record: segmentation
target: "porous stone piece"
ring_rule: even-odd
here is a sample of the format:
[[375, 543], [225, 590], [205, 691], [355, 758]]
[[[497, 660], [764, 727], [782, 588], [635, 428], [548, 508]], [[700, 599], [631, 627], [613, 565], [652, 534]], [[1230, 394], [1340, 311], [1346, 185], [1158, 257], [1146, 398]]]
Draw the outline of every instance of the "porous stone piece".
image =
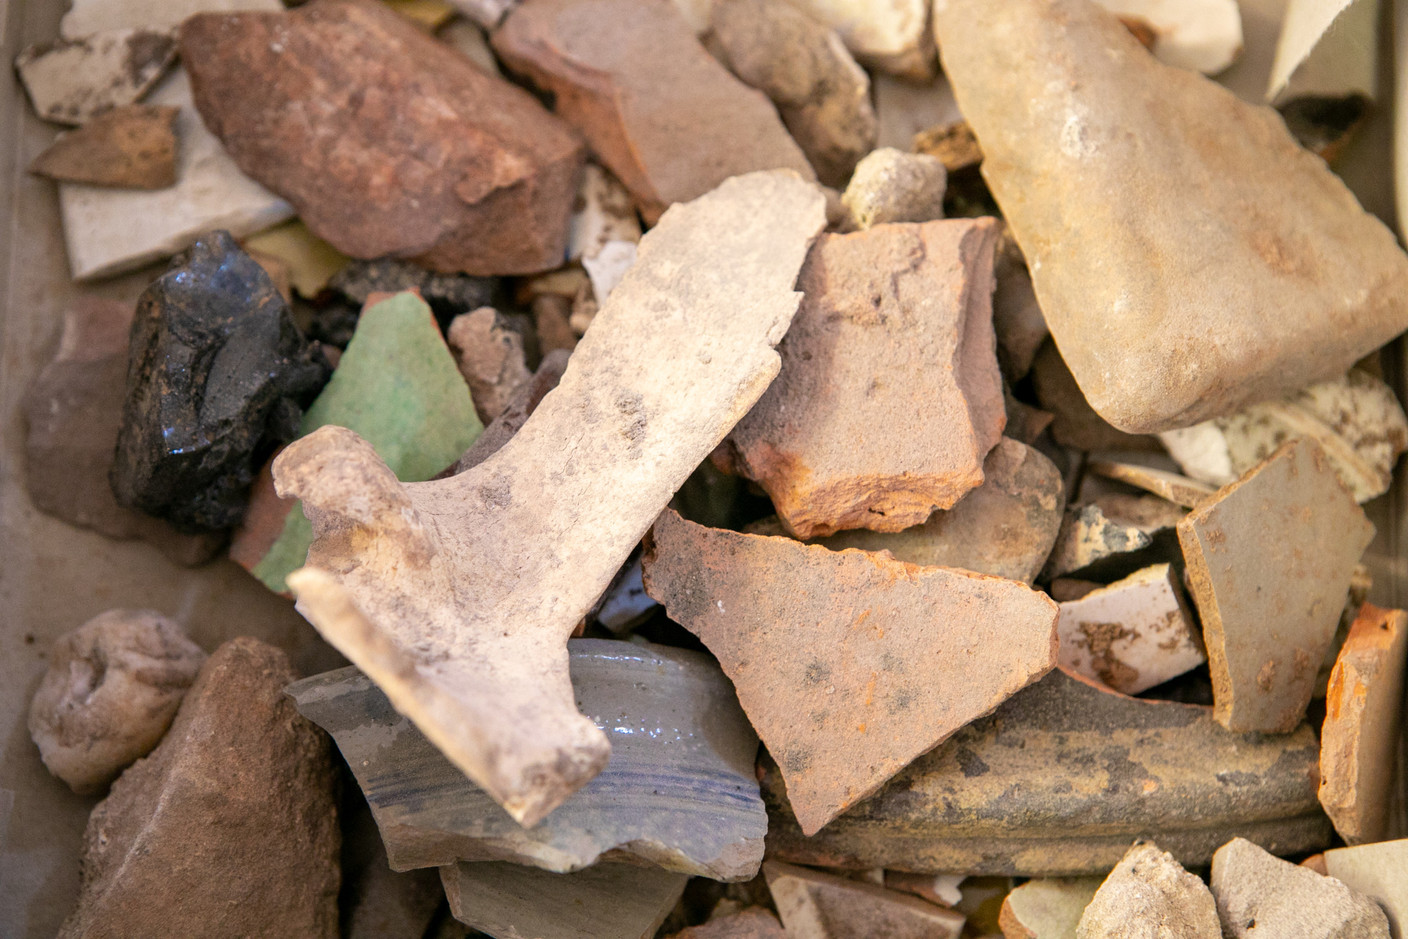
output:
[[792, 169], [810, 180], [814, 172], [762, 92], [747, 88], [706, 52], [670, 0], [529, 0], [512, 11], [490, 41], [505, 64], [556, 96], [555, 112], [580, 130], [601, 162], [631, 191], [646, 221], [653, 223], [670, 204], [695, 199], [733, 175], [775, 168]]
[[169, 106], [126, 105], [103, 112], [78, 130], [60, 136], [29, 165], [29, 172], [57, 180], [103, 186], [150, 190], [168, 187], [176, 183], [176, 159], [177, 143], [174, 127], [180, 109]]
[[687, 928], [672, 935], [669, 939], [788, 939], [788, 935], [773, 913], [762, 907], [752, 907], [733, 913], [714, 916], [703, 924]]
[[1228, 733], [1205, 706], [1130, 698], [1059, 668], [901, 770], [885, 787], [811, 837], [804, 837], [789, 807], [784, 781], [774, 765], [764, 762], [763, 795], [769, 807], [768, 857], [799, 864], [1037, 877], [1103, 874], [1117, 863], [1135, 837], [1155, 837], [1189, 867], [1205, 865], [1230, 835], [1241, 835], [1284, 855], [1311, 852], [1327, 845], [1332, 831], [1315, 797], [1319, 741], [1307, 725], [1286, 736]]
[[929, 23], [929, 5], [923, 0], [900, 0], [878, 4], [864, 0], [787, 0], [812, 18], [837, 31], [847, 46], [863, 65], [913, 81], [922, 81], [933, 77], [935, 67], [933, 49], [927, 34]]
[[[1038, 353], [1049, 338], [1049, 332], [1035, 295], [1025, 258], [1005, 225], [998, 243], [994, 268], [995, 287], [992, 300], [994, 328], [997, 337], [999, 362], [1008, 381], [1016, 383], [1030, 371]], [[1066, 379], [1074, 386], [1067, 372]]]
[[[921, 568], [880, 553], [829, 550], [784, 538], [742, 534], [696, 525], [668, 509], [655, 524], [644, 557], [645, 589], [665, 606], [670, 618], [698, 636], [733, 681], [745, 712], [782, 770], [795, 814], [807, 835], [816, 832], [842, 812], [873, 793], [901, 768], [1051, 669], [1055, 662], [1055, 606], [1047, 596], [1015, 582], [944, 568]], [[999, 640], [1005, 651], [1001, 658], [982, 658], [982, 649]]]
[[1333, 637], [1356, 564], [1373, 537], [1374, 528], [1340, 482], [1322, 449], [1313, 440], [1298, 438], [1283, 445], [1240, 480], [1188, 515], [1178, 526], [1190, 590], [1200, 613], [1219, 723], [1234, 731], [1288, 732], [1299, 723], [1313, 692], [1317, 670]]
[[500, 862], [454, 864], [441, 868], [441, 876], [452, 915], [459, 921], [499, 939], [651, 939], [682, 894], [688, 878], [681, 874], [623, 863], [603, 863], [566, 875]]
[[1147, 29], [1153, 35], [1150, 49], [1159, 60], [1169, 65], [1214, 75], [1226, 69], [1241, 53], [1243, 42], [1241, 13], [1235, 0], [1095, 0], [1100, 6], [1115, 14], [1129, 27]]
[[228, 232], [216, 231], [199, 240], [176, 266], [149, 285], [139, 301], [131, 333], [123, 419], [109, 480], [120, 503], [167, 519], [179, 527], [195, 531], [225, 529], [238, 522], [260, 461], [274, 443], [291, 435], [301, 409], [327, 380], [328, 365], [300, 334], [282, 297], [261, 267], [240, 249]]
[[1382, 841], [1389, 833], [1389, 814], [1402, 715], [1405, 656], [1408, 651], [1408, 614], [1400, 610], [1385, 610], [1366, 603], [1361, 608], [1332, 670], [1326, 694], [1326, 715], [1321, 734], [1320, 783], [1319, 798], [1339, 833], [1349, 845]]
[[278, 0], [73, 0], [67, 13], [60, 22], [60, 33], [65, 39], [74, 40], [101, 31], [125, 28], [142, 28], [154, 30], [175, 30], [187, 17], [204, 12], [225, 12], [237, 10], [253, 10], [276, 11], [282, 7]]
[[1076, 939], [1220, 939], [1222, 933], [1213, 896], [1201, 879], [1183, 868], [1174, 857], [1148, 842], [1136, 842], [1111, 872], [1086, 908], [1076, 931]]
[[69, 125], [83, 125], [106, 110], [136, 103], [153, 87], [176, 59], [176, 40], [170, 31], [122, 28], [26, 48], [16, 59], [16, 68], [36, 113], [43, 119]]
[[119, 505], [107, 480], [122, 419], [128, 362], [128, 341], [134, 309], [125, 303], [84, 296], [64, 311], [60, 343], [54, 359], [44, 367], [25, 393], [22, 406], [27, 426], [24, 467], [26, 491], [33, 506], [42, 512], [116, 540], [145, 539], [176, 563], [195, 566], [209, 560], [223, 544], [222, 536], [181, 534], [161, 519]]
[[1401, 939], [1408, 927], [1408, 838], [1330, 850], [1324, 853], [1324, 863], [1329, 876], [1341, 881], [1352, 890], [1368, 896], [1378, 904], [1387, 915], [1394, 939]]
[[330, 278], [328, 286], [361, 307], [375, 294], [416, 290], [445, 323], [456, 316], [492, 304], [497, 279], [435, 272], [409, 262], [392, 258], [380, 258], [372, 261], [353, 260]]
[[187, 688], [193, 681], [206, 654], [186, 636], [178, 624], [151, 610], [109, 610], [61, 637], [49, 650], [48, 668], [30, 705], [28, 727], [47, 768], [79, 794], [99, 793], [131, 763], [151, 751], [165, 733]]
[[[166, 736], [150, 756], [125, 771], [89, 818], [82, 862], [83, 884], [78, 906], [59, 932], [61, 938], [142, 936], [268, 937], [293, 935], [323, 939], [338, 937], [339, 846], [334, 774], [326, 735], [300, 716], [281, 689], [294, 677], [283, 651], [244, 636], [221, 645], [203, 665]], [[153, 897], [173, 898], [172, 902], [153, 903]]]
[[697, 201], [669, 212], [642, 241], [640, 258], [603, 307], [557, 386], [502, 449], [470, 471], [436, 482], [399, 484], [367, 443], [348, 430], [325, 427], [291, 445], [273, 464], [279, 494], [301, 497], [316, 534], [307, 565], [287, 578], [302, 611], [328, 640], [371, 677], [444, 754], [520, 822], [530, 827], [604, 767], [610, 750], [605, 736], [573, 707], [564, 641], [597, 600], [671, 496], [776, 376], [780, 362], [774, 349], [799, 303], [792, 288], [810, 242], [824, 225], [824, 199], [817, 188], [784, 171], [736, 177]]
[[1040, 347], [1031, 364], [1032, 383], [1041, 407], [1053, 414], [1052, 435], [1056, 442], [1071, 449], [1090, 451], [1160, 451], [1159, 440], [1152, 436], [1128, 434], [1114, 427], [1091, 407], [1061, 356], [1054, 342], [1047, 342]]
[[[1408, 327], [1408, 260], [1386, 226], [1365, 211], [1321, 159], [1301, 148], [1274, 110], [1247, 104], [1197, 73], [1165, 65], [1147, 53], [1115, 16], [1084, 0], [1025, 0], [997, 5], [978, 0], [950, 0], [935, 7], [935, 28], [946, 74], [984, 150], [983, 174], [1031, 265], [1035, 289], [1049, 326], [1086, 398], [1111, 425], [1135, 434], [1188, 426], [1344, 373], [1356, 360]], [[1077, 196], [1102, 192], [1098, 206]], [[1189, 338], [1215, 334], [1217, 344]]]
[[826, 235], [817, 241], [798, 279], [804, 302], [779, 350], [784, 360], [781, 376], [728, 437], [732, 467], [766, 489], [787, 529], [804, 539], [850, 528], [897, 532], [924, 522], [935, 508], [947, 509], [983, 481], [983, 459], [1000, 438], [1005, 418], [990, 312], [992, 251], [997, 226], [990, 220], [962, 220], [911, 225], [893, 225], [848, 235]]
[[1125, 483], [1148, 492], [1176, 505], [1190, 509], [1195, 508], [1215, 493], [1215, 489], [1211, 486], [1178, 474], [1138, 464], [1104, 460], [1092, 460], [1087, 465], [1087, 471], [1106, 478]]
[[452, 321], [446, 335], [460, 371], [468, 385], [476, 412], [483, 423], [488, 424], [501, 414], [520, 387], [532, 377], [526, 365], [521, 335], [500, 321], [500, 316], [493, 307], [482, 307], [472, 312], [460, 315]]
[[1216, 852], [1213, 858], [1210, 882], [1224, 935], [1233, 939], [1297, 939], [1312, 936], [1328, 939], [1390, 939], [1389, 925], [1385, 914], [1371, 899], [1349, 889], [1341, 882], [1279, 858], [1243, 838], [1234, 838]]
[[296, 219], [243, 240], [245, 250], [276, 258], [286, 266], [292, 287], [302, 296], [310, 299], [316, 297], [335, 275], [350, 263], [350, 259], [323, 240], [312, 234], [302, 222]]
[[181, 108], [175, 127], [179, 142], [175, 185], [157, 191], [133, 191], [71, 183], [59, 184], [59, 201], [70, 268], [75, 280], [86, 281], [132, 270], [182, 251], [211, 230], [227, 230], [237, 238], [261, 231], [286, 220], [294, 213], [291, 206], [243, 174], [216, 138], [206, 129], [192, 102], [189, 80], [184, 69], [179, 69], [146, 99], [147, 104]]
[[853, 59], [836, 33], [782, 0], [716, 0], [712, 12], [712, 40], [722, 51], [727, 65], [745, 83], [764, 92], [775, 103], [786, 126], [807, 157], [823, 185], [840, 188], [850, 179], [858, 161], [874, 147], [879, 125], [870, 98], [869, 75]]
[[999, 922], [1005, 939], [1076, 939], [1076, 933], [1082, 914], [1103, 882], [1097, 878], [1048, 878], [1030, 880], [1011, 891], [1003, 901], [999, 916]]
[[[475, 441], [482, 427], [474, 412], [469, 392], [425, 302], [412, 291], [386, 296], [372, 295], [331, 380], [304, 414], [297, 432], [301, 438], [326, 425], [347, 428], [369, 442], [385, 465], [403, 481], [420, 481], [432, 478]], [[231, 556], [276, 593], [287, 592], [286, 575], [304, 564], [315, 534], [312, 525], [294, 500], [280, 500], [271, 487], [259, 491], [261, 505], [252, 510], [231, 546]]]
[[1147, 556], [1144, 552], [1171, 533], [1187, 514], [1178, 506], [1157, 497], [1106, 494], [1088, 503], [1067, 508], [1042, 576], [1045, 581], [1079, 572], [1084, 576], [1111, 575], [1122, 577], [1141, 567], [1138, 560]]
[[1316, 384], [1283, 399], [1256, 404], [1235, 414], [1160, 434], [1160, 440], [1189, 475], [1216, 486], [1230, 484], [1291, 437], [1310, 437], [1320, 444], [1342, 482], [1361, 504], [1388, 491], [1398, 457], [1408, 448], [1408, 418], [1387, 383], [1356, 368], [1343, 378]]
[[789, 939], [843, 939], [854, 936], [884, 936], [896, 939], [959, 939], [966, 919], [963, 914], [931, 904], [912, 896], [855, 880], [769, 860], [764, 866], [768, 884]]
[[842, 196], [843, 204], [849, 209], [859, 229], [867, 229], [882, 223], [907, 222], [924, 222], [943, 218], [943, 201], [948, 175], [941, 160], [925, 154], [904, 152], [891, 148], [879, 148], [861, 159]]
[[860, 529], [839, 532], [816, 542], [834, 550], [857, 548], [869, 551], [889, 551], [896, 559], [916, 565], [958, 568], [1031, 584], [1049, 556], [1063, 519], [1064, 488], [1060, 472], [1040, 451], [1005, 437], [988, 454], [983, 465], [984, 481], [947, 511], [936, 511], [923, 523], [901, 532], [883, 533]]
[[1171, 564], [1161, 564], [1148, 567], [1117, 582], [1060, 605], [1058, 628], [1060, 645], [1059, 662], [1076, 673], [1098, 680], [1114, 690], [1132, 695], [1151, 688], [1207, 661]]
[[629, 856], [678, 872], [730, 882], [755, 877], [761, 862], [767, 821], [754, 772], [758, 741], [722, 672], [702, 653], [661, 646], [579, 638], [568, 643], [575, 701], [613, 742], [611, 764], [535, 828], [525, 830], [450, 763], [387, 699], [368, 678], [351, 667], [306, 679], [289, 687], [301, 712], [332, 734], [372, 808], [393, 868], [399, 870], [469, 861], [504, 860], [565, 873], [587, 867], [604, 855]]
[[576, 136], [523, 90], [492, 76], [374, 0], [317, 0], [285, 13], [204, 14], [187, 20], [181, 28], [181, 56], [190, 72], [200, 115], [244, 171], [287, 198], [309, 229], [349, 256], [370, 259], [388, 255], [413, 260], [437, 271], [476, 274], [525, 274], [557, 267], [565, 254], [567, 225], [583, 154]]

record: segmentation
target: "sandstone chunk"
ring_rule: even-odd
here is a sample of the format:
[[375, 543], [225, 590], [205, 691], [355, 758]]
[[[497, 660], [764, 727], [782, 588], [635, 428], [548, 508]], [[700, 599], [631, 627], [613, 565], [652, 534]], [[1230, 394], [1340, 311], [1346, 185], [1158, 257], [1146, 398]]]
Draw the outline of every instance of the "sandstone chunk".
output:
[[176, 42], [170, 31], [124, 28], [28, 48], [16, 59], [16, 68], [37, 114], [47, 120], [70, 125], [83, 125], [105, 111], [137, 102], [154, 86], [175, 60]]
[[1109, 586], [1092, 591], [1078, 600], [1061, 603], [1058, 627], [1060, 646], [1059, 660], [1062, 665], [1126, 694], [1137, 694], [1200, 665], [1206, 660], [1171, 564], [1161, 564], [1146, 568]]
[[1375, 901], [1387, 915], [1394, 938], [1402, 937], [1408, 926], [1408, 839], [1404, 839], [1330, 850], [1325, 852], [1324, 861], [1329, 876], [1341, 881], [1354, 891], [1366, 895]]
[[[983, 148], [985, 178], [1032, 267], [1034, 285], [1048, 324], [1086, 398], [1107, 421], [1132, 434], [1167, 430], [1196, 423], [1343, 373], [1356, 360], [1408, 326], [1408, 260], [1385, 225], [1366, 213], [1322, 160], [1300, 148], [1275, 111], [1246, 104], [1196, 73], [1163, 65], [1147, 53], [1116, 17], [1083, 0], [1031, 0], [993, 5], [982, 0], [949, 0], [934, 11], [945, 72]], [[1189, 337], [1215, 334], [1218, 343], [1194, 342]], [[1083, 196], [1100, 191], [1098, 205]]]
[[451, 322], [446, 337], [455, 354], [458, 366], [467, 383], [479, 418], [485, 425], [499, 416], [520, 387], [532, 377], [525, 363], [522, 337], [502, 323], [498, 314], [492, 307], [482, 307], [472, 312], [461, 315]]
[[289, 199], [308, 228], [348, 255], [367, 259], [387, 255], [413, 259], [435, 270], [476, 274], [520, 274], [549, 269], [561, 263], [582, 151], [574, 135], [525, 92], [491, 76], [373, 0], [320, 0], [287, 13], [204, 14], [187, 20], [181, 30], [181, 58], [190, 72], [200, 115], [244, 171]]
[[511, 12], [492, 38], [494, 48], [510, 68], [529, 75], [538, 86], [556, 95], [556, 112], [583, 133], [597, 156], [633, 194], [646, 221], [653, 222], [668, 205], [700, 197], [728, 177], [756, 170], [786, 168], [812, 178], [811, 168], [764, 95], [743, 85], [705, 51], [670, 0], [529, 0]]
[[30, 172], [57, 180], [134, 189], [161, 189], [175, 184], [177, 142], [174, 129], [179, 107], [128, 105], [103, 112], [77, 131], [62, 135], [30, 164]]
[[778, 373], [779, 360], [774, 350], [799, 302], [792, 288], [811, 240], [824, 224], [824, 199], [817, 189], [788, 173], [759, 173], [728, 181], [712, 194], [671, 212], [642, 240], [640, 258], [606, 302], [556, 388], [501, 450], [469, 471], [437, 482], [401, 485], [365, 442], [349, 431], [327, 427], [291, 445], [273, 465], [279, 492], [302, 498], [316, 534], [307, 565], [287, 578], [302, 610], [326, 638], [372, 678], [444, 754], [520, 822], [531, 826], [604, 767], [610, 748], [603, 734], [572, 705], [564, 640], [597, 600], [671, 496]]
[[1172, 856], [1151, 843], [1137, 841], [1103, 883], [1082, 916], [1076, 935], [1080, 939], [1220, 939], [1221, 929], [1213, 896], [1201, 879], [1185, 870]]
[[983, 464], [984, 481], [947, 511], [936, 511], [923, 523], [901, 532], [883, 533], [860, 529], [839, 532], [816, 542], [834, 550], [857, 548], [869, 551], [888, 551], [898, 560], [922, 566], [953, 567], [1031, 584], [1050, 554], [1063, 518], [1064, 488], [1059, 470], [1040, 451], [1005, 437], [989, 453]]
[[766, 489], [788, 529], [804, 539], [848, 528], [900, 531], [925, 521], [935, 507], [946, 509], [983, 481], [983, 457], [999, 441], [1005, 421], [990, 313], [995, 225], [989, 220], [965, 220], [889, 226], [855, 234], [823, 236], [811, 252], [797, 282], [806, 297], [780, 349], [784, 362], [781, 376], [729, 437], [734, 467]]
[[184, 260], [150, 285], [140, 299], [132, 329], [123, 417], [110, 479], [119, 502], [165, 518], [189, 530], [220, 530], [238, 523], [256, 470], [270, 446], [291, 435], [293, 422], [327, 378], [327, 364], [300, 334], [282, 297], [259, 265], [238, 247], [228, 232], [216, 231], [196, 243]]
[[943, 218], [943, 201], [948, 175], [939, 158], [924, 154], [903, 152], [892, 148], [880, 148], [870, 153], [859, 162], [841, 198], [861, 230], [883, 223], [908, 222], [925, 222]]
[[1235, 838], [1218, 850], [1212, 861], [1211, 885], [1225, 936], [1237, 939], [1295, 939], [1312, 936], [1328, 939], [1389, 939], [1389, 925], [1384, 913], [1372, 900], [1349, 889], [1339, 881], [1280, 859], [1243, 838]]
[[1003, 901], [999, 920], [1005, 939], [1074, 939], [1082, 914], [1103, 882], [1096, 878], [1053, 878], [1030, 880], [1013, 890]]
[[187, 688], [194, 680], [205, 655], [174, 622], [152, 611], [112, 610], [98, 616], [59, 639], [49, 651], [49, 666], [29, 707], [29, 730], [48, 769], [79, 793], [100, 793], [129, 764], [151, 751], [165, 733]]
[[706, 656], [692, 651], [598, 639], [579, 639], [569, 642], [574, 697], [580, 707], [613, 742], [611, 764], [532, 830], [525, 830], [434, 747], [367, 677], [348, 667], [289, 686], [301, 712], [332, 734], [370, 804], [393, 868], [401, 870], [469, 861], [505, 860], [565, 873], [587, 867], [606, 854], [718, 880], [748, 880], [759, 871], [767, 822], [754, 771], [758, 742], [724, 674]]
[[1326, 694], [1326, 717], [1321, 733], [1320, 800], [1340, 835], [1350, 844], [1382, 841], [1389, 833], [1389, 816], [1401, 726], [1405, 659], [1408, 648], [1408, 615], [1400, 610], [1385, 610], [1365, 603], [1355, 620], [1333, 668]]
[[[656, 523], [645, 558], [645, 586], [674, 620], [697, 635], [717, 658], [737, 689], [741, 705], [786, 778], [790, 802], [805, 833], [811, 834], [872, 793], [909, 762], [1047, 672], [1055, 664], [1055, 605], [1044, 595], [1017, 583], [949, 569], [916, 567], [879, 553], [828, 550], [783, 538], [740, 534], [696, 525], [667, 510]], [[984, 647], [1000, 640], [1006, 653], [1000, 658], [983, 659]]]
[[441, 868], [441, 876], [452, 915], [461, 922], [500, 939], [650, 939], [682, 895], [687, 879], [686, 875], [620, 863], [604, 863], [570, 874], [558, 874], [506, 863], [464, 863]]
[[712, 11], [712, 35], [732, 71], [747, 84], [764, 92], [777, 106], [784, 123], [809, 160], [823, 185], [844, 187], [860, 159], [874, 147], [879, 125], [871, 101], [868, 74], [855, 62], [837, 34], [782, 0], [717, 0]]
[[1188, 866], [1205, 865], [1232, 833], [1293, 855], [1326, 846], [1332, 831], [1315, 797], [1316, 735], [1304, 724], [1289, 736], [1229, 733], [1214, 721], [1210, 707], [1127, 697], [1059, 668], [901, 770], [889, 784], [813, 836], [804, 837], [787, 804], [789, 794], [776, 767], [766, 765], [762, 791], [769, 807], [768, 857], [799, 864], [1032, 876], [1063, 876], [1109, 872], [1136, 837], [1155, 836]]
[[299, 715], [281, 688], [293, 678], [284, 653], [257, 640], [241, 637], [224, 644], [203, 665], [165, 738], [153, 753], [123, 774], [91, 815], [85, 838], [82, 893], [77, 908], [58, 934], [65, 939], [102, 936], [337, 937], [338, 854], [340, 841], [333, 790], [334, 776], [326, 736]]
[[929, 6], [924, 0], [899, 0], [879, 4], [863, 0], [787, 0], [812, 18], [837, 31], [847, 46], [864, 65], [914, 81], [930, 78], [934, 71], [933, 50], [928, 40]]
[[942, 908], [905, 894], [862, 882], [770, 860], [764, 867], [770, 889], [789, 939], [843, 939], [847, 937], [868, 935], [892, 937], [896, 939], [959, 939], [965, 920], [963, 914]]
[[1334, 635], [1354, 569], [1375, 530], [1340, 482], [1322, 449], [1312, 440], [1297, 439], [1282, 446], [1238, 482], [1186, 517], [1178, 526], [1190, 588], [1201, 616], [1219, 723], [1235, 731], [1287, 732], [1299, 723], [1313, 691], [1317, 669]]

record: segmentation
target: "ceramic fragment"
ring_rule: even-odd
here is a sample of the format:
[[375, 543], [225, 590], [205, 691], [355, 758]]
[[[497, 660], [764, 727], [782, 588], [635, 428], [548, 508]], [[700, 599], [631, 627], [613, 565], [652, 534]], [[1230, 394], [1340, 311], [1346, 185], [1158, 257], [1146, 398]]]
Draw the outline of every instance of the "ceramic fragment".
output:
[[878, 224], [902, 222], [924, 222], [943, 218], [943, 202], [948, 175], [941, 160], [925, 154], [904, 152], [890, 148], [881, 148], [871, 152], [860, 161], [841, 198], [860, 229], [868, 229]]
[[1143, 566], [1137, 562], [1148, 556], [1144, 550], [1170, 540], [1169, 536], [1186, 514], [1181, 508], [1164, 500], [1150, 496], [1127, 496], [1107, 494], [1088, 503], [1067, 508], [1042, 577], [1048, 580], [1078, 573], [1084, 577], [1124, 576]]
[[472, 312], [460, 315], [451, 322], [446, 338], [455, 355], [457, 365], [467, 384], [480, 420], [485, 424], [497, 419], [519, 388], [532, 377], [525, 363], [522, 336], [505, 324], [493, 307], [482, 307]]
[[1210, 882], [1225, 936], [1235, 939], [1295, 939], [1312, 936], [1328, 939], [1389, 939], [1389, 923], [1383, 911], [1369, 898], [1351, 890], [1341, 882], [1281, 859], [1244, 839], [1235, 838], [1218, 850], [1213, 858]]
[[965, 880], [965, 875], [953, 874], [917, 874], [901, 871], [885, 871], [882, 884], [887, 888], [914, 894], [940, 906], [953, 907], [962, 900], [962, 893], [958, 886]]
[[622, 184], [600, 166], [589, 162], [584, 167], [574, 210], [570, 219], [567, 259], [573, 261], [596, 258], [613, 243], [625, 242], [638, 243], [641, 236], [641, 227], [629, 193]]
[[1171, 855], [1149, 842], [1136, 842], [1099, 888], [1082, 916], [1076, 932], [1077, 939], [1220, 939], [1222, 933], [1213, 896], [1202, 880], [1182, 867]]
[[1242, 19], [1236, 0], [1096, 0], [1099, 5], [1120, 17], [1126, 24], [1148, 29], [1152, 34], [1151, 52], [1165, 64], [1213, 75], [1220, 73], [1233, 63], [1243, 48]]
[[1051, 878], [1030, 880], [1014, 889], [1004, 900], [999, 920], [1005, 939], [1076, 939], [1076, 931], [1082, 915], [1103, 882], [1097, 878]]
[[933, 905], [908, 895], [869, 884], [775, 861], [764, 864], [768, 884], [789, 939], [846, 939], [854, 936], [873, 935], [904, 939], [959, 939], [966, 919], [962, 914]]
[[1399, 939], [1408, 934], [1408, 839], [1403, 839], [1329, 850], [1324, 853], [1324, 862], [1328, 875], [1342, 882], [1352, 890], [1370, 897], [1381, 907], [1388, 917], [1393, 938]]
[[1280, 107], [1291, 105], [1299, 99], [1348, 99], [1373, 100], [1378, 89], [1378, 33], [1380, 4], [1371, 0], [1332, 0], [1325, 2], [1290, 0], [1286, 4], [1280, 35], [1265, 94], [1267, 101]]
[[1099, 476], [1128, 484], [1164, 499], [1176, 505], [1190, 509], [1195, 508], [1215, 493], [1214, 487], [1168, 471], [1136, 464], [1104, 460], [1094, 460], [1087, 464], [1087, 470]]
[[335, 275], [349, 264], [350, 259], [323, 240], [312, 234], [302, 222], [296, 219], [244, 239], [243, 244], [246, 250], [277, 258], [287, 266], [291, 285], [304, 298], [315, 298]]
[[36, 113], [45, 120], [74, 126], [86, 123], [102, 112], [138, 102], [156, 83], [176, 59], [176, 40], [169, 30], [121, 28], [25, 49], [14, 63]]
[[929, 9], [924, 0], [898, 0], [894, 2], [878, 4], [864, 0], [787, 0], [817, 21], [835, 30], [858, 60], [868, 67], [913, 81], [921, 81], [932, 78], [934, 73], [933, 49], [928, 37]]
[[60, 24], [60, 33], [65, 39], [74, 40], [102, 31], [129, 28], [140, 28], [152, 30], [174, 30], [187, 18], [198, 13], [243, 10], [278, 11], [282, 6], [278, 0], [74, 0]]
[[105, 111], [77, 130], [60, 136], [29, 165], [29, 172], [56, 180], [122, 188], [152, 190], [165, 188], [176, 183], [176, 160], [177, 142], [173, 128], [180, 109], [168, 106], [128, 105]]

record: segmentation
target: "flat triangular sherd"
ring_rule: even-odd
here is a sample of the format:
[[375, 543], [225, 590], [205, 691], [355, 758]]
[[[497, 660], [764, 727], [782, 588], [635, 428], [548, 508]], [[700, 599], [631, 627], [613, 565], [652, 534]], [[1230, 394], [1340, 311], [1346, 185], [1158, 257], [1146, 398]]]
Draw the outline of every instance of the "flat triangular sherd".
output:
[[1214, 693], [1216, 720], [1230, 730], [1284, 733], [1296, 728], [1309, 702], [1318, 669], [1334, 636], [1354, 569], [1373, 536], [1375, 529], [1336, 476], [1335, 470], [1319, 445], [1304, 438], [1287, 442], [1235, 484], [1225, 488], [1178, 524], [1190, 589], [1201, 615]]
[[645, 586], [674, 619], [701, 638], [733, 682], [745, 712], [783, 771], [791, 803], [804, 831], [810, 835], [874, 791], [908, 763], [1045, 674], [1055, 665], [1057, 607], [1050, 599], [1020, 583], [952, 569], [918, 567], [879, 553], [804, 545], [787, 538], [742, 534], [696, 525], [667, 510], [656, 523], [645, 559]]

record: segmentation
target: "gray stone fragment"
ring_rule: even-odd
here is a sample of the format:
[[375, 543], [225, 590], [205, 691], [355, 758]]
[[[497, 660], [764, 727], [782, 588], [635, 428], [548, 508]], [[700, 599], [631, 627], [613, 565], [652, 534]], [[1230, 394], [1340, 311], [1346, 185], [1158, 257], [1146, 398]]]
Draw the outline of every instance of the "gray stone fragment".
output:
[[1083, 914], [1076, 933], [1077, 939], [1220, 939], [1222, 933], [1213, 896], [1201, 879], [1185, 870], [1172, 856], [1148, 842], [1136, 842], [1106, 879]]
[[1211, 885], [1224, 933], [1230, 939], [1389, 939], [1389, 923], [1383, 911], [1369, 898], [1348, 888], [1343, 882], [1278, 858], [1244, 838], [1234, 838], [1216, 852], [1212, 862]]

